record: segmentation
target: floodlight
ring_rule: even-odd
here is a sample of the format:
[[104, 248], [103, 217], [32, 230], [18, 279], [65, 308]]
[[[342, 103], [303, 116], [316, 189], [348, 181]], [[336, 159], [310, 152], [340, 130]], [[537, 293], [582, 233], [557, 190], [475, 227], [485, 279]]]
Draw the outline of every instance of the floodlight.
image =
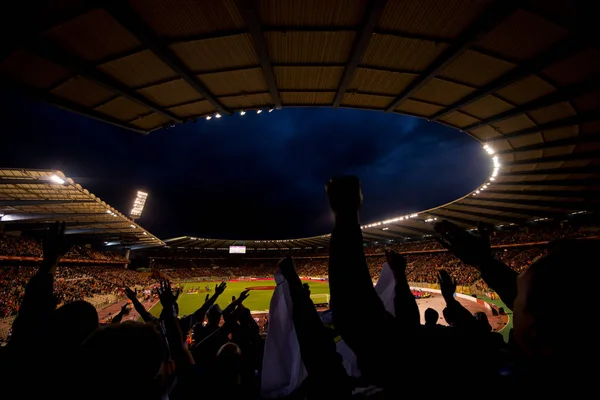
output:
[[260, 109], [258, 111], [257, 109], [257, 114], [259, 114], [263, 111]]
[[221, 118], [221, 114], [217, 113], [216, 115], [215, 113], [215, 118], [217, 118], [217, 119]]
[[131, 209], [130, 217], [134, 219], [139, 218], [141, 217], [148, 195], [148, 193], [140, 191], [138, 191], [136, 197], [134, 201], [132, 211]]
[[209, 115], [210, 116], [206, 116], [206, 120], [209, 120], [213, 117]]
[[65, 183], [65, 180], [56, 175], [53, 175], [49, 178], [53, 181], [61, 185]]
[[240, 113], [241, 116], [245, 115], [246, 113], [247, 112], [242, 110]]

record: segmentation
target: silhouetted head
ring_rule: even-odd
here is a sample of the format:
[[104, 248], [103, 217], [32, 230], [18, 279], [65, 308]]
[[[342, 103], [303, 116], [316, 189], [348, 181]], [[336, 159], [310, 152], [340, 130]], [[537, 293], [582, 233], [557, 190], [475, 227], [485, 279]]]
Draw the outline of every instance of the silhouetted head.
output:
[[428, 326], [434, 326], [437, 324], [439, 317], [439, 313], [435, 310], [431, 308], [427, 308], [425, 311], [424, 315], [425, 319], [425, 325]]
[[51, 339], [55, 347], [62, 350], [68, 348], [72, 348], [81, 345], [86, 338], [99, 327], [99, 318], [96, 309], [88, 302], [81, 300], [66, 304], [54, 311], [51, 317], [50, 324]]
[[489, 322], [488, 317], [486, 313], [481, 311], [475, 313], [474, 316], [478, 326], [480, 327], [482, 331], [486, 332], [490, 332], [492, 331], [492, 327]]
[[[598, 252], [600, 240], [559, 240], [549, 244], [547, 255], [537, 260], [518, 279], [518, 293], [514, 305], [514, 339], [525, 356], [539, 360], [546, 364], [550, 360], [560, 360], [560, 368], [571, 369], [573, 364], [581, 366], [586, 365], [585, 359], [593, 359], [598, 351], [597, 340], [594, 329], [590, 328], [589, 323], [592, 317], [590, 305], [597, 303], [597, 294], [593, 287], [585, 289], [578, 285], [587, 283], [598, 284], [600, 276], [598, 265]], [[577, 285], [577, 290], [571, 291], [571, 285]]]
[[221, 385], [224, 385], [225, 388], [230, 388], [233, 386], [238, 386], [241, 384], [242, 362], [242, 353], [237, 344], [229, 342], [225, 344], [218, 350], [215, 362], [214, 375]]
[[219, 325], [222, 314], [222, 310], [218, 304], [214, 304], [208, 309], [207, 314], [208, 324], [213, 325]]
[[106, 399], [106, 391], [96, 389], [106, 382], [127, 382], [119, 385], [119, 390], [112, 391], [109, 397], [121, 399], [141, 398], [150, 399], [160, 399], [164, 392], [164, 362], [166, 358], [166, 347], [159, 333], [152, 324], [128, 321], [120, 324], [113, 324], [98, 329], [85, 341], [83, 347], [81, 369], [85, 374], [82, 379], [88, 386], [87, 396]]

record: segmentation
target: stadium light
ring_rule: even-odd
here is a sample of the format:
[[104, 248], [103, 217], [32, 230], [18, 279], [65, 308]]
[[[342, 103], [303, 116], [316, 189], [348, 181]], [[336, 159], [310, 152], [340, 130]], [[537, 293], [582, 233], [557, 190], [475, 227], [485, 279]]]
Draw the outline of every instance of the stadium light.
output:
[[210, 116], [206, 116], [206, 120], [209, 120], [213, 117], [209, 115]]
[[246, 114], [246, 111], [242, 111], [244, 110], [240, 111], [240, 115], [242, 116]]
[[140, 191], [138, 191], [135, 199], [133, 203], [133, 206], [131, 211], [130, 216], [132, 219], [136, 219], [141, 217], [145, 204], [146, 201], [148, 197], [148, 193]]
[[130, 224], [130, 227], [134, 229], [137, 227], [133, 224]]
[[217, 118], [217, 119], [221, 118], [221, 114], [217, 113], [216, 115], [215, 113], [215, 118]]
[[257, 109], [257, 114], [259, 114], [263, 111], [260, 109], [258, 111]]
[[65, 180], [56, 175], [52, 175], [49, 179], [56, 183], [61, 184], [61, 185], [65, 183]]
[[268, 112], [271, 113], [274, 109], [271, 108], [271, 110], [270, 108]]

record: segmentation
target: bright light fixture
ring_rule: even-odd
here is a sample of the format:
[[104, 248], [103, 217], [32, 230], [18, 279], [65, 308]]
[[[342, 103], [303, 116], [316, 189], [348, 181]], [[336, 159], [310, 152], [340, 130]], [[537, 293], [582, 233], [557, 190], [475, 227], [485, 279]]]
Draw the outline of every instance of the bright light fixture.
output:
[[130, 227], [135, 229], [137, 227], [133, 224], [130, 224]]
[[241, 110], [240, 115], [242, 115], [242, 116], [246, 114], [246, 111], [242, 111]]
[[215, 118], [217, 118], [217, 119], [221, 118], [221, 114], [217, 113], [216, 115], [215, 113]]
[[209, 120], [213, 117], [209, 115], [210, 116], [206, 116], [206, 120]]
[[260, 109], [259, 110], [258, 109], [256, 113], [259, 114], [263, 111]]
[[65, 180], [56, 175], [52, 175], [50, 178], [52, 181], [62, 185], [63, 184], [65, 183]]
[[269, 109], [268, 113], [269, 112], [270, 114], [273, 110], [274, 109]]

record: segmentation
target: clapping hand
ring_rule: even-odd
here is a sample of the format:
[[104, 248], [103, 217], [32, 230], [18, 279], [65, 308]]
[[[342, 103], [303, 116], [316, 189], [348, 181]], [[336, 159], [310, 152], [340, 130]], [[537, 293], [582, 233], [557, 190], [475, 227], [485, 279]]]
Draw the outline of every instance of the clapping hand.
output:
[[435, 230], [439, 236], [437, 240], [463, 262], [478, 269], [492, 258], [490, 249], [489, 236], [489, 228], [483, 224], [479, 224], [479, 237], [470, 234], [456, 225], [445, 220], [435, 224]]
[[125, 293], [127, 298], [133, 301], [136, 299], [137, 299], [137, 289], [133, 290], [132, 291], [129, 287], [125, 288]]
[[129, 314], [131, 309], [130, 310], [129, 305], [130, 304], [126, 303], [121, 307], [120, 313], [123, 315], [127, 315]]
[[441, 292], [444, 299], [452, 299], [456, 290], [457, 285], [456, 280], [451, 278], [447, 271], [441, 269], [438, 274], [438, 279], [440, 286]]
[[227, 286], [225, 282], [221, 282], [220, 284], [216, 285], [215, 286], [215, 294], [217, 295], [221, 295], [225, 290]]

